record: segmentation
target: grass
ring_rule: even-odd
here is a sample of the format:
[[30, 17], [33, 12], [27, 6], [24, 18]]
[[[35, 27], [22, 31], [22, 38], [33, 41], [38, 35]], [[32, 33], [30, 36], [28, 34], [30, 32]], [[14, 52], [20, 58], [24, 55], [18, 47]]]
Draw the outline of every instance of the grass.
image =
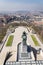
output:
[[37, 40], [34, 35], [31, 35], [33, 41], [35, 45], [36, 46], [40, 46]]
[[11, 35], [8, 40], [6, 46], [12, 46], [13, 37], [15, 36]]

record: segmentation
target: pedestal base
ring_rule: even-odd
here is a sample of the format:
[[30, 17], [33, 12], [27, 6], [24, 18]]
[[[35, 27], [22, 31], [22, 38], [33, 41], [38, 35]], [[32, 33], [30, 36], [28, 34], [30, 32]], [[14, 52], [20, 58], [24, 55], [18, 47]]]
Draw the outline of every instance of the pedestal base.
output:
[[[31, 60], [33, 58], [31, 57], [31, 52], [28, 53], [27, 50], [26, 50], [23, 52], [23, 51], [21, 52], [21, 44], [19, 45], [19, 54], [18, 54], [18, 61], [28, 61]], [[25, 48], [26, 49], [26, 48]], [[26, 51], [26, 52], [25, 52]]]

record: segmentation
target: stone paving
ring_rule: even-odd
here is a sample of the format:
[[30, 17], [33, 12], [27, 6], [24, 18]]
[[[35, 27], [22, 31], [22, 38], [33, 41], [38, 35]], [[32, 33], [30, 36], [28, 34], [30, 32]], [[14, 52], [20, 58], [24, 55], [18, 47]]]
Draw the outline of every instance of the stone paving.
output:
[[[11, 59], [10, 57], [8, 61], [16, 61], [17, 55], [17, 45], [22, 41], [22, 37], [21, 37], [23, 32], [25, 31], [27, 34], [27, 44], [33, 46], [34, 48], [34, 44], [31, 38], [30, 33], [31, 32], [28, 32], [27, 28], [21, 26], [17, 28], [16, 28], [15, 32], [10, 34], [7, 39], [2, 51], [1, 50], [0, 57], [0, 65], [3, 65], [6, 55], [8, 52], [12, 52], [12, 54]], [[14, 35], [14, 39], [12, 43], [12, 46], [10, 47], [6, 47], [6, 44], [8, 39], [10, 35]]]

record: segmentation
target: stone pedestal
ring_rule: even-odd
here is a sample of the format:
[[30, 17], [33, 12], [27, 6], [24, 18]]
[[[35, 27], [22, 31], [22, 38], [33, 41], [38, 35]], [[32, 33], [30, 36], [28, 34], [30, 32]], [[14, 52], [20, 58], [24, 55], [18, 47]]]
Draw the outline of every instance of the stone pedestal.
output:
[[31, 52], [28, 53], [27, 48], [27, 41], [26, 43], [27, 39], [27, 36], [25, 32], [23, 32], [22, 39], [22, 41], [20, 45], [19, 46], [19, 61], [28, 61], [30, 59], [31, 61]]
[[23, 41], [21, 44], [21, 53], [27, 53], [27, 45], [25, 45], [27, 44], [23, 45]]

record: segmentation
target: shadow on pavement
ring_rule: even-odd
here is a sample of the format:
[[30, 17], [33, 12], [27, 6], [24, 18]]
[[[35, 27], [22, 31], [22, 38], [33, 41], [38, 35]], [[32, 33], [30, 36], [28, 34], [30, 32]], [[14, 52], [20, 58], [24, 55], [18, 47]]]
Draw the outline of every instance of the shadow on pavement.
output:
[[30, 46], [27, 46], [27, 51], [29, 52], [33, 51], [34, 57], [36, 62], [37, 58], [37, 50], [34, 48]]
[[12, 55], [10, 51], [9, 53], [7, 53], [5, 60], [3, 65], [5, 65], [6, 62]]

